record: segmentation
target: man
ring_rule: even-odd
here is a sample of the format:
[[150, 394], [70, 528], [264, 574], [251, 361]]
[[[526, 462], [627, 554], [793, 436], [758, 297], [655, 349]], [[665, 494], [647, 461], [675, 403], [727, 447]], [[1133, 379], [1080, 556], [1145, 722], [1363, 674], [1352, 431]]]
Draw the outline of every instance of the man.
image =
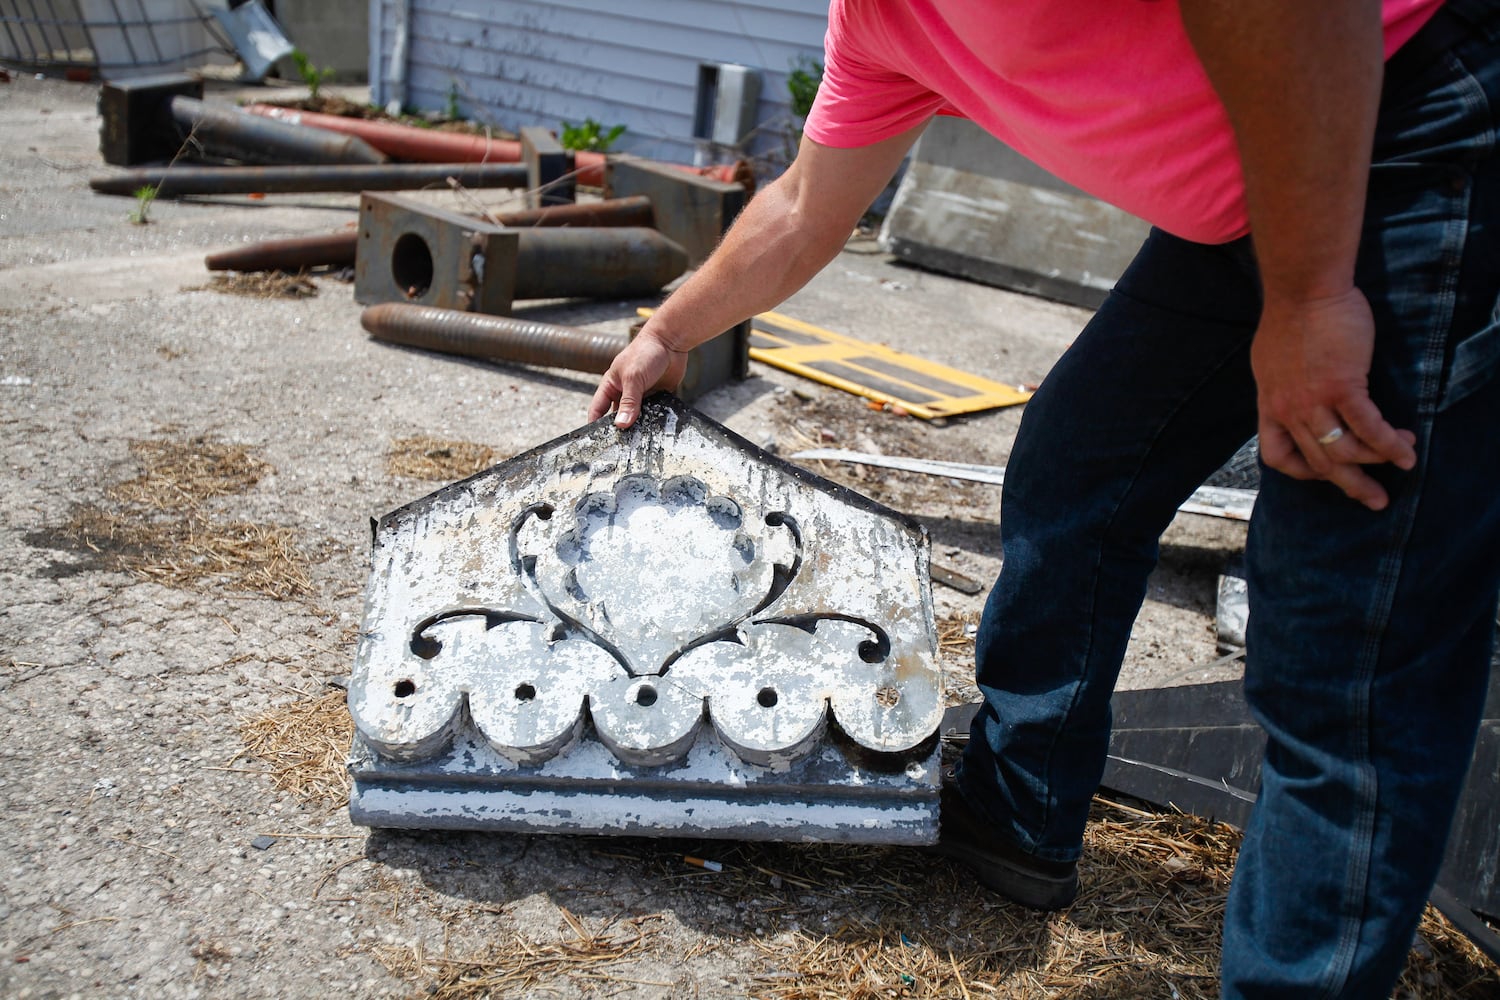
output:
[[678, 384], [688, 348], [787, 297], [831, 259], [933, 113], [964, 114], [1065, 179], [1151, 221], [1155, 228], [1116, 288], [1028, 405], [1011, 456], [1001, 512], [1004, 567], [987, 604], [975, 652], [984, 704], [943, 812], [943, 847], [995, 891], [1044, 910], [1071, 902], [1088, 803], [1102, 772], [1109, 731], [1109, 699], [1159, 541], [1178, 504], [1257, 429], [1265, 471], [1246, 550], [1251, 606], [1245, 692], [1269, 736], [1259, 800], [1241, 852], [1226, 913], [1222, 976], [1224, 997], [1378, 997], [1390, 993], [1436, 873], [1483, 704], [1500, 579], [1500, 489], [1494, 472], [1500, 392], [1500, 164], [1494, 152], [1500, 95], [1500, 5], [1494, 0], [1098, 0], [1063, 4], [1041, 0], [833, 0], [825, 75], [796, 163], [750, 204], [717, 253], [667, 301], [603, 378], [589, 411], [629, 427], [645, 392]]

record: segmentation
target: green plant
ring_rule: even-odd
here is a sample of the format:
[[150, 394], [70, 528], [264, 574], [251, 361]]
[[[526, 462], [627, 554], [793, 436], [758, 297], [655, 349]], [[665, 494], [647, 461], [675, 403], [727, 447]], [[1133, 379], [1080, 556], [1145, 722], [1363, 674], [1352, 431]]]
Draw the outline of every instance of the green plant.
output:
[[141, 225], [150, 224], [149, 211], [159, 189], [154, 185], [145, 185], [135, 190], [133, 194], [136, 200], [136, 206], [130, 215], [129, 220], [134, 224]]
[[447, 97], [445, 109], [445, 116], [450, 121], [456, 121], [460, 119], [458, 85], [456, 80], [451, 82], [447, 93]]
[[616, 125], [606, 130], [601, 123], [591, 118], [586, 118], [582, 125], [573, 125], [567, 122], [562, 122], [562, 130], [559, 142], [565, 149], [579, 151], [606, 152], [612, 145], [626, 130], [626, 126], [622, 124]]
[[822, 79], [824, 68], [822, 63], [807, 56], [799, 56], [788, 75], [787, 86], [790, 96], [790, 104], [793, 114], [799, 119], [805, 119], [811, 109]]
[[291, 57], [297, 68], [299, 74], [309, 89], [309, 98], [314, 101], [318, 100], [320, 90], [323, 83], [330, 80], [334, 77], [335, 71], [331, 68], [317, 69], [308, 57], [299, 49], [294, 49], [291, 53]]

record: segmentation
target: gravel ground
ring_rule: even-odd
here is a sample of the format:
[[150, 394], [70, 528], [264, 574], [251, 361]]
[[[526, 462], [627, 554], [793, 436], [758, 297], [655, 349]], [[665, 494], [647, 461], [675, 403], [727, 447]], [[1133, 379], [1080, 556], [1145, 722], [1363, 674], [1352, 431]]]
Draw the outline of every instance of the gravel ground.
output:
[[[245, 297], [209, 288], [203, 253], [258, 239], [326, 232], [357, 217], [351, 196], [230, 197], [151, 204], [147, 226], [129, 222], [134, 201], [91, 194], [85, 181], [101, 172], [94, 87], [18, 76], [0, 92], [0, 454], [7, 486], [0, 494], [0, 705], [12, 721], [0, 750], [5, 878], [0, 891], [0, 992], [12, 997], [407, 996], [433, 980], [401, 973], [416, 955], [463, 954], [503, 941], [541, 957], [572, 941], [572, 955], [525, 995], [743, 996], [767, 966], [766, 942], [857, 921], [868, 903], [856, 895], [794, 900], [778, 874], [770, 897], [719, 895], [681, 862], [684, 845], [644, 840], [387, 833], [351, 828], [341, 805], [277, 790], [269, 761], [246, 753], [240, 726], [266, 712], [312, 702], [349, 671], [365, 579], [370, 520], [442, 485], [389, 471], [391, 449], [413, 436], [486, 446], [503, 459], [580, 426], [593, 380], [577, 373], [457, 360], [378, 344], [363, 335], [349, 284], [319, 276], [309, 298]], [[782, 312], [1011, 383], [1037, 383], [1088, 315], [1084, 311], [904, 268], [859, 239]], [[933, 425], [868, 408], [862, 401], [757, 364], [750, 380], [709, 394], [699, 408], [751, 440], [786, 453], [817, 445], [1003, 465], [1020, 412], [1014, 408]], [[1213, 620], [1216, 575], [1244, 542], [1240, 525], [1184, 515], [1173, 528], [1130, 652], [1124, 685], [1141, 687], [1217, 678]], [[871, 469], [824, 465], [817, 470], [926, 521], [937, 562], [984, 582], [998, 567], [996, 488]], [[142, 500], [128, 486], [162, 475], [152, 456], [232, 448], [256, 474], [216, 495]], [[251, 579], [202, 547], [224, 533], [276, 548], [290, 568], [271, 581]], [[935, 585], [938, 617], [961, 636], [948, 663], [957, 699], [968, 685], [961, 638], [981, 599]], [[531, 309], [547, 321], [624, 331], [641, 301]], [[577, 942], [633, 956], [604, 979], [579, 975]], [[941, 862], [903, 859], [933, 891], [958, 892]], [[768, 869], [781, 854], [734, 844], [720, 850]]]

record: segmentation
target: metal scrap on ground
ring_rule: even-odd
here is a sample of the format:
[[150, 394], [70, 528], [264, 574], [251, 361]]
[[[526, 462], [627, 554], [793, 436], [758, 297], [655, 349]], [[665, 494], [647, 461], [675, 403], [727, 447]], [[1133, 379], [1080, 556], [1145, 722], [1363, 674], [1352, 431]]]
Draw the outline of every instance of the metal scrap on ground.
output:
[[875, 344], [871, 344], [774, 312], [764, 312], [753, 319], [750, 358], [897, 408], [920, 418], [930, 419], [1019, 404], [1029, 399], [1032, 393]]
[[[792, 454], [793, 459], [840, 461], [998, 485], [1004, 485], [1005, 467], [880, 455], [837, 449], [813, 449]], [[1183, 512], [1208, 515], [1241, 521], [1249, 521], [1258, 490], [1206, 486], [1198, 488], [1179, 509]]]
[[936, 839], [942, 694], [928, 578], [928, 538], [916, 522], [768, 455], [668, 395], [648, 399], [639, 422], [624, 435], [603, 419], [388, 514], [376, 526], [370, 586], [348, 701], [355, 724], [351, 818], [369, 826], [692, 836], [738, 839], [930, 844]]

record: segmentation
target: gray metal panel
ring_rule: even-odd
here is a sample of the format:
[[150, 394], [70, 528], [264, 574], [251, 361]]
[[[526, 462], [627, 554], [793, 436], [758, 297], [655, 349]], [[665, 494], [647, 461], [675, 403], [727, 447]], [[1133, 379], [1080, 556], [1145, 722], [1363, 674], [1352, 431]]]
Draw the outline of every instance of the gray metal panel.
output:
[[881, 243], [896, 256], [926, 268], [1091, 308], [1099, 306], [1149, 231], [1145, 222], [1088, 196], [1044, 172], [966, 120], [939, 117], [925, 131], [884, 222]]
[[[757, 121], [769, 129], [790, 124], [786, 75], [799, 57], [821, 58], [827, 6], [818, 0], [631, 0], [561, 0], [545, 3], [522, 0], [407, 0], [410, 17], [405, 103], [418, 109], [441, 110], [455, 97], [462, 113], [514, 131], [527, 124], [557, 128], [562, 121], [581, 123], [585, 118], [628, 127], [614, 150], [679, 162], [692, 160], [696, 147], [691, 137], [698, 68], [701, 61], [736, 63], [762, 70], [764, 81]], [[390, 99], [390, 57], [402, 5], [392, 0], [372, 0], [372, 92], [378, 104]], [[784, 138], [769, 133], [754, 140], [753, 152], [783, 152]]]

